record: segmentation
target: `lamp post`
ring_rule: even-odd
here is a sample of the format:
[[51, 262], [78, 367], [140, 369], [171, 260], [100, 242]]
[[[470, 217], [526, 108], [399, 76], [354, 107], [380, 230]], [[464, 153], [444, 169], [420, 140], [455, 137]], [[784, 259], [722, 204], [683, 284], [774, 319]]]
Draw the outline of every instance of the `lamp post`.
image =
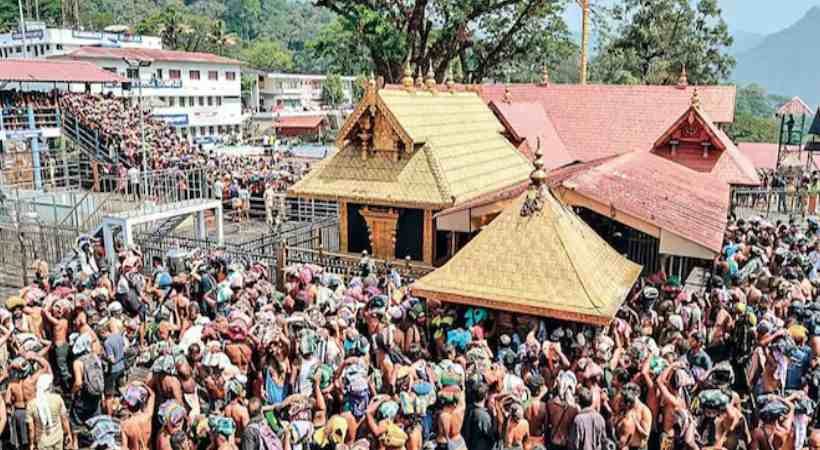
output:
[[152, 63], [152, 60], [134, 59], [122, 58], [129, 68], [137, 69], [136, 80], [138, 87], [138, 97], [140, 120], [140, 128], [141, 138], [140, 142], [142, 158], [143, 186], [143, 194], [147, 199], [148, 187], [147, 152], [146, 153], [145, 138], [143, 99], [142, 86], [140, 68], [145, 67], [150, 67]]

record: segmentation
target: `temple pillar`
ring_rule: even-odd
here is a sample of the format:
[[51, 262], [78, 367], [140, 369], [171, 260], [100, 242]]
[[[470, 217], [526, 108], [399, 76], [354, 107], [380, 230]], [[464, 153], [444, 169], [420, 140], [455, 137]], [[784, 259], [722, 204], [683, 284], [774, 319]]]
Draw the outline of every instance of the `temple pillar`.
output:
[[433, 225], [433, 212], [429, 209], [424, 209], [423, 226], [423, 261], [427, 264], [432, 265], [434, 258], [434, 251], [435, 243]]
[[342, 254], [348, 252], [348, 209], [346, 201], [339, 201], [339, 250]]

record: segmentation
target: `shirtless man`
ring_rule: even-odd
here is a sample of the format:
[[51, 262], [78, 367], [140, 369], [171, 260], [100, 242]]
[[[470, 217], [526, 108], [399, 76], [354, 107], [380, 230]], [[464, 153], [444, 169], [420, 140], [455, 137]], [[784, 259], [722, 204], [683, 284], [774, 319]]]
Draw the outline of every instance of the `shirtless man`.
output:
[[148, 450], [152, 431], [152, 422], [155, 400], [155, 395], [152, 389], [141, 382], [134, 382], [136, 386], [146, 389], [148, 397], [144, 403], [138, 402], [131, 403], [127, 402], [123, 402], [127, 410], [127, 417], [121, 421], [121, 428], [125, 438], [125, 445], [128, 450]]
[[60, 384], [67, 389], [71, 384], [71, 373], [69, 367], [68, 359], [70, 354], [70, 347], [68, 344], [68, 334], [69, 322], [63, 316], [63, 312], [60, 308], [56, 308], [52, 311], [53, 299], [48, 299], [43, 310], [43, 315], [48, 323], [51, 325], [55, 356]]
[[514, 402], [510, 405], [508, 416], [506, 423], [506, 428], [503, 434], [504, 444], [505, 448], [524, 448], [529, 450], [529, 440], [530, 426], [528, 422], [524, 417], [524, 411], [523, 407], [520, 403]]
[[226, 382], [226, 392], [229, 402], [224, 409], [224, 415], [233, 420], [236, 428], [236, 435], [241, 437], [245, 428], [250, 421], [250, 416], [247, 408], [245, 405], [245, 398], [244, 385], [237, 380], [233, 379]]
[[236, 428], [232, 420], [232, 419], [224, 417], [211, 417], [209, 422], [213, 438], [213, 450], [239, 450], [234, 439]]
[[[458, 450], [466, 450], [466, 442], [460, 433], [464, 419], [465, 407], [464, 396], [460, 391], [454, 392], [449, 396], [442, 396], [446, 388], [440, 394], [440, 399], [443, 403], [443, 407], [438, 418], [438, 434], [436, 439], [437, 449]], [[454, 391], [459, 389], [453, 385]]]
[[[36, 383], [40, 375], [52, 373], [48, 361], [33, 352], [29, 352], [11, 362], [11, 379], [5, 394], [5, 404], [11, 406], [13, 411], [10, 415], [10, 427], [12, 443], [20, 449], [28, 448], [29, 443], [28, 428], [26, 422], [26, 409], [28, 402], [34, 399], [36, 395]], [[34, 362], [40, 368], [34, 373]]]
[[676, 370], [684, 366], [679, 362], [674, 362], [663, 371], [658, 379], [658, 387], [661, 393], [662, 420], [661, 433], [661, 448], [672, 448], [664, 446], [664, 442], [670, 442], [674, 440], [675, 430], [676, 414], [685, 418], [690, 418], [688, 409], [686, 403], [681, 394], [675, 375]]
[[788, 444], [792, 430], [792, 423], [794, 408], [788, 401], [787, 403], [791, 410], [784, 416], [773, 416], [765, 414], [761, 414], [761, 423], [753, 433], [750, 450], [778, 450], [788, 448]]
[[529, 404], [525, 409], [525, 417], [530, 426], [527, 448], [532, 448], [538, 445], [544, 446], [543, 424], [546, 417], [546, 411], [547, 405], [543, 399], [547, 391], [543, 378], [539, 375], [532, 375], [527, 382], [530, 388], [532, 395], [530, 399]]
[[617, 423], [617, 432], [616, 434], [619, 438], [619, 446], [620, 450], [646, 450], [648, 447], [649, 435], [651, 430], [652, 420], [652, 414], [649, 408], [640, 401], [640, 388], [636, 385], [632, 383], [628, 383], [622, 391], [622, 395], [624, 406], [626, 410], [624, 414]]
[[567, 442], [570, 426], [580, 410], [576, 403], [575, 396], [575, 390], [577, 385], [577, 381], [573, 373], [565, 370], [558, 375], [557, 384], [557, 394], [547, 402], [544, 424], [544, 435], [547, 446], [553, 450], [565, 449], [567, 446]]

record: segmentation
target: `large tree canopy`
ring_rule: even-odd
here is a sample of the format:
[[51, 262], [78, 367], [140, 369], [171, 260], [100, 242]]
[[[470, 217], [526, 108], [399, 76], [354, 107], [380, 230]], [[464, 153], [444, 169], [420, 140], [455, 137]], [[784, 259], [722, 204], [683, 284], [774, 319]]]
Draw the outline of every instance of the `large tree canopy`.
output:
[[411, 65], [425, 72], [432, 67], [437, 80], [443, 80], [450, 64], [455, 60], [459, 61], [466, 82], [479, 82], [488, 77], [502, 78], [505, 70], [515, 69], [504, 65], [520, 58], [553, 58], [547, 52], [560, 43], [569, 46], [569, 35], [561, 16], [566, 0], [408, 0], [397, 2], [374, 2], [370, 0], [314, 0], [316, 5], [324, 7], [339, 15], [345, 29], [367, 49], [375, 71], [389, 82], [397, 82], [402, 78], [403, 66], [409, 55]]
[[624, 0], [609, 10], [609, 20], [601, 36], [599, 53], [592, 65], [592, 76], [595, 81], [607, 83], [638, 84], [672, 84], [677, 82], [682, 66], [686, 66], [689, 82], [697, 84], [716, 84], [727, 79], [736, 61], [727, 52], [733, 41], [715, 0]]

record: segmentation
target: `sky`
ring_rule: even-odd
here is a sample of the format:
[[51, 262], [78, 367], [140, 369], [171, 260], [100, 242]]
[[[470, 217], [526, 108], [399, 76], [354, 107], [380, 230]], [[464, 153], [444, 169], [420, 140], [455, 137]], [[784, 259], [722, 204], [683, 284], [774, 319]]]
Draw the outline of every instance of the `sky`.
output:
[[[782, 30], [798, 20], [813, 6], [820, 6], [820, 0], [718, 0], [719, 5], [723, 11], [723, 15], [731, 30], [737, 30], [761, 34], [769, 34]], [[580, 30], [580, 8], [570, 6], [565, 14], [565, 18], [571, 30]], [[610, 5], [618, 0], [591, 0], [592, 4]]]

